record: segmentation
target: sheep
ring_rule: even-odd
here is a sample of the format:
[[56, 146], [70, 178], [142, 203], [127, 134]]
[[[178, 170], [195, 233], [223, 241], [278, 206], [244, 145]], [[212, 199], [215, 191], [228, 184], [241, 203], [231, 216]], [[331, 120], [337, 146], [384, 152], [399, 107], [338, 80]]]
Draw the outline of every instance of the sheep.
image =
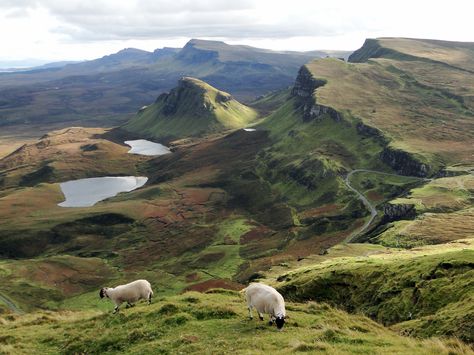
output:
[[241, 291], [246, 297], [250, 320], [253, 319], [252, 309], [255, 308], [259, 314], [259, 318], [263, 321], [263, 314], [269, 314], [270, 318], [269, 325], [271, 325], [275, 322], [278, 329], [281, 330], [285, 322], [286, 315], [284, 299], [281, 294], [272, 287], [261, 283], [253, 283]]
[[148, 302], [148, 304], [151, 304], [151, 300], [153, 293], [150, 283], [146, 280], [137, 280], [130, 283], [124, 285], [120, 285], [114, 288], [108, 288], [106, 287], [101, 289], [99, 294], [101, 299], [102, 298], [106, 297], [110, 299], [114, 302], [115, 306], [113, 313], [114, 314], [118, 311], [120, 306], [123, 302], [127, 302], [127, 307], [133, 307], [134, 303], [142, 299], [146, 299]]

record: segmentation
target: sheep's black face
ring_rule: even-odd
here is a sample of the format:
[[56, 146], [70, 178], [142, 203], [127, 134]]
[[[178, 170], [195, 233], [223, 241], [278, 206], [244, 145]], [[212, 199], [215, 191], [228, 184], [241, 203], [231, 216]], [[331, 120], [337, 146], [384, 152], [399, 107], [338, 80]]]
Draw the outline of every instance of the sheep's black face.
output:
[[277, 328], [280, 329], [282, 328], [285, 322], [285, 321], [284, 317], [277, 317], [275, 321]]
[[105, 288], [102, 288], [100, 291], [99, 296], [100, 294], [100, 298], [102, 298], [106, 297], [106, 293]]

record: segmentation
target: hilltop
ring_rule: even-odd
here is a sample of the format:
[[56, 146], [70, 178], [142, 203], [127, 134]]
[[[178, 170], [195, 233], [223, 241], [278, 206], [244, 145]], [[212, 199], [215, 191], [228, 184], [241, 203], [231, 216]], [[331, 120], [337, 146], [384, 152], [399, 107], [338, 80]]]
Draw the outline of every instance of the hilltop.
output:
[[141, 109], [126, 125], [122, 126], [122, 130], [143, 136], [167, 141], [179, 138], [197, 136], [231, 129], [242, 128], [256, 119], [258, 115], [256, 111], [238, 102], [228, 93], [221, 91], [198, 79], [185, 77], [179, 80], [178, 86], [166, 94], [161, 94], [154, 103]]
[[183, 353], [208, 353], [263, 354], [267, 353], [284, 354], [294, 352], [339, 354], [343, 353], [410, 354], [472, 354], [472, 349], [455, 339], [433, 340], [412, 339], [400, 335], [360, 315], [351, 315], [325, 304], [311, 302], [306, 304], [288, 303], [287, 307], [289, 318], [282, 332], [257, 320], [249, 321], [242, 297], [236, 292], [225, 290], [214, 290], [205, 294], [190, 291], [178, 296], [162, 298], [150, 306], [139, 305], [113, 316], [95, 311], [83, 311], [41, 312], [2, 321], [2, 338], [0, 350], [8, 354], [19, 354], [36, 352], [49, 353], [85, 353], [89, 354], [116, 353], [160, 353], [164, 354]]

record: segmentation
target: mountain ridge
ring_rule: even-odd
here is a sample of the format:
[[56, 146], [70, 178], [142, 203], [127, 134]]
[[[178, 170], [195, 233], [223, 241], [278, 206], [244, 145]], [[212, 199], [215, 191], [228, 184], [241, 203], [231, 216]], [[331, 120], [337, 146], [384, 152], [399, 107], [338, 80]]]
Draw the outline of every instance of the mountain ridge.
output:
[[[320, 105], [328, 106], [341, 113], [346, 112], [361, 119], [364, 125], [371, 127], [381, 133], [389, 143], [385, 155], [387, 162], [393, 161], [393, 166], [407, 158], [402, 152], [407, 152], [428, 170], [434, 173], [444, 166], [461, 162], [468, 163], [471, 159], [469, 147], [474, 143], [472, 116], [474, 116], [474, 75], [467, 69], [472, 65], [465, 61], [472, 49], [454, 49], [456, 60], [444, 61], [445, 47], [431, 53], [428, 57], [427, 50], [419, 45], [420, 40], [386, 39], [382, 40], [368, 39], [362, 48], [353, 53], [347, 63], [333, 59], [325, 59], [315, 60], [305, 65], [315, 80], [327, 81], [324, 85], [315, 89], [312, 99]], [[455, 85], [456, 80], [462, 87]]]
[[199, 78], [234, 95], [240, 101], [249, 102], [260, 96], [272, 91], [286, 88], [291, 84], [300, 66], [316, 56], [332, 55], [325, 52], [292, 52], [284, 53], [258, 49], [253, 47], [234, 46], [219, 42], [195, 40], [188, 42], [182, 49], [164, 48], [150, 52], [134, 49], [127, 49], [94, 60], [47, 69], [35, 69], [30, 71], [14, 73], [0, 73], [0, 125], [37, 124], [49, 125], [53, 123], [64, 122], [64, 127], [71, 125], [107, 126], [122, 124], [139, 108], [155, 99], [159, 94], [170, 90], [181, 76], [190, 76]]

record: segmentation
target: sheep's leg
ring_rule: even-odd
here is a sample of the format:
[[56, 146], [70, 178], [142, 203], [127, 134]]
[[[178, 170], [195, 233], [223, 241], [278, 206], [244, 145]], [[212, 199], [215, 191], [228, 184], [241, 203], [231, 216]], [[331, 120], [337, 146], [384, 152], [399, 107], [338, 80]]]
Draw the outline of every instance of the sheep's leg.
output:
[[274, 322], [274, 318], [271, 314], [270, 317], [270, 319], [268, 324], [270, 325], [268, 326], [272, 326]]
[[120, 304], [118, 305], [116, 305], [114, 309], [113, 314], [116, 314], [119, 310]]
[[264, 317], [262, 313], [260, 312], [258, 312], [260, 321], [263, 321], [264, 319]]
[[249, 305], [248, 307], [249, 317], [251, 320], [253, 319], [252, 308], [253, 307]]
[[133, 303], [127, 302], [126, 308], [130, 308], [135, 306]]
[[151, 303], [152, 298], [152, 294], [151, 291], [148, 297], [148, 305], [152, 304]]

